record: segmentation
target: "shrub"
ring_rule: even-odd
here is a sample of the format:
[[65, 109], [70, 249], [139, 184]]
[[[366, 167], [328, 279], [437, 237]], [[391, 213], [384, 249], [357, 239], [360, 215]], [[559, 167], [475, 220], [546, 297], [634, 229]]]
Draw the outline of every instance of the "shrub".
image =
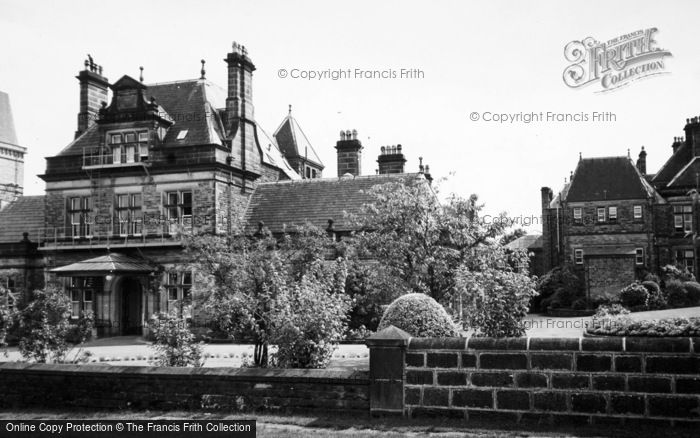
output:
[[18, 313], [19, 325], [18, 335], [20, 340], [19, 345], [20, 352], [25, 359], [29, 359], [41, 363], [52, 361], [62, 361], [68, 349], [67, 338], [69, 331], [69, 322], [71, 303], [64, 292], [55, 287], [49, 287], [44, 291], [35, 291], [32, 300]]
[[345, 292], [350, 297], [352, 301], [348, 324], [350, 330], [376, 330], [383, 314], [384, 307], [395, 299], [403, 294], [403, 290], [397, 290], [396, 284], [391, 276], [386, 274], [384, 267], [360, 262], [354, 262], [349, 265], [345, 288]]
[[444, 307], [432, 298], [422, 293], [411, 293], [402, 296], [393, 301], [386, 310], [378, 326], [378, 331], [393, 325], [416, 337], [452, 337], [458, 335], [458, 330]]
[[676, 279], [671, 279], [673, 280], [666, 281], [665, 290], [664, 290], [669, 307], [682, 307], [686, 305], [688, 297], [688, 294], [684, 285], [680, 280]]
[[8, 330], [12, 323], [11, 319], [11, 315], [9, 311], [4, 307], [0, 307], [0, 347], [4, 347], [7, 345], [6, 338]]
[[277, 309], [272, 312], [272, 319], [277, 328], [272, 339], [278, 346], [278, 350], [273, 359], [278, 367], [289, 368], [322, 368], [327, 366], [337, 345], [347, 328], [347, 316], [350, 306], [350, 300], [344, 292], [347, 272], [345, 262], [339, 259], [332, 267], [324, 266], [324, 262], [320, 260], [314, 261], [309, 269], [298, 284], [284, 290], [276, 302]]
[[686, 305], [693, 306], [700, 305], [700, 283], [693, 281], [688, 281], [683, 284], [686, 291], [687, 299]]
[[630, 311], [622, 305], [618, 304], [613, 304], [611, 305], [602, 305], [597, 308], [596, 312], [593, 316], [593, 319], [601, 319], [610, 317], [619, 316], [629, 315]]
[[700, 318], [667, 318], [659, 320], [653, 320], [635, 321], [625, 316], [620, 316], [607, 319], [604, 323], [598, 323], [591, 326], [587, 327], [586, 331], [591, 334], [613, 336], [631, 336], [654, 337], [695, 337], [700, 336]]
[[622, 305], [629, 308], [636, 307], [646, 307], [648, 303], [649, 291], [640, 282], [635, 282], [620, 290], [619, 299]]
[[661, 268], [662, 278], [662, 288], [666, 288], [668, 282], [673, 280], [677, 280], [681, 282], [690, 281], [695, 281], [695, 277], [688, 269], [684, 267], [680, 267], [672, 265], [667, 265]]
[[530, 301], [536, 293], [533, 280], [526, 275], [508, 270], [488, 268], [482, 271], [471, 271], [464, 268], [458, 271], [457, 280], [457, 287], [464, 299], [464, 315], [469, 326], [476, 330], [476, 335], [495, 337], [522, 336], [526, 330], [523, 320], [527, 314]]
[[655, 284], [659, 285], [661, 281], [658, 275], [657, 275], [653, 273], [647, 273], [643, 278], [643, 283], [650, 282], [657, 283]]
[[647, 304], [648, 308], [654, 310], [659, 309], [663, 309], [667, 306], [667, 302], [665, 297], [658, 283], [653, 281], [648, 280], [641, 283], [646, 288], [649, 293]]
[[579, 298], [572, 303], [571, 308], [575, 310], [585, 310], [587, 307], [586, 299], [584, 298]]
[[187, 321], [183, 318], [171, 313], [161, 312], [152, 316], [149, 322], [149, 327], [153, 334], [154, 342], [150, 347], [156, 351], [156, 356], [154, 360], [154, 365], [168, 367], [176, 366], [181, 367], [185, 367], [189, 366], [200, 367], [203, 365], [202, 354], [202, 344], [195, 342], [195, 337], [188, 328]]
[[535, 288], [538, 294], [532, 301], [532, 308], [542, 311], [546, 311], [548, 307], [557, 308], [569, 308], [576, 299], [583, 297], [583, 283], [570, 264], [565, 264], [551, 270], [540, 278]]
[[92, 332], [94, 325], [94, 317], [92, 311], [81, 311], [78, 319], [76, 323], [70, 323], [68, 333], [66, 338], [67, 342], [74, 344], [81, 344], [92, 339]]

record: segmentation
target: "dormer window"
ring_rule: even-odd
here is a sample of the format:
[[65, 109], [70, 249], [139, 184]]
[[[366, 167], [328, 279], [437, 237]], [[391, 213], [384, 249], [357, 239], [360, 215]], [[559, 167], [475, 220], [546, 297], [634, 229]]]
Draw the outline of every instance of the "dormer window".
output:
[[108, 136], [109, 142], [112, 152], [112, 164], [127, 164], [148, 161], [149, 141], [149, 134], [147, 130], [126, 130], [118, 133], [110, 133]]

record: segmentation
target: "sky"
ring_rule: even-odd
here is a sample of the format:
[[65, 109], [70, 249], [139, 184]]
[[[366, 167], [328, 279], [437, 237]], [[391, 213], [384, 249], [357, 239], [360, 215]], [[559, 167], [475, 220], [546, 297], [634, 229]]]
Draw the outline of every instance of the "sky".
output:
[[[427, 1], [122, 1], [107, 8], [93, 1], [0, 1], [0, 90], [9, 93], [19, 142], [28, 149], [25, 166], [25, 195], [43, 194], [44, 157], [55, 155], [74, 138], [79, 102], [77, 74], [89, 52], [112, 83], [126, 74], [138, 79], [140, 65], [144, 67], [145, 84], [199, 78], [200, 59], [206, 59], [207, 79], [226, 87], [226, 57], [233, 41], [245, 45], [256, 67], [253, 82], [254, 118], [272, 135], [293, 104], [293, 114], [325, 164], [324, 177], [336, 177], [335, 145], [340, 130], [356, 129], [363, 144], [363, 173], [373, 175], [381, 146], [401, 144], [407, 159], [406, 171], [416, 171], [421, 155], [435, 178], [446, 177], [440, 192], [468, 196], [475, 192], [485, 205], [485, 216], [504, 211], [515, 221], [534, 217], [529, 232], [539, 231], [540, 187], [547, 186], [558, 192], [578, 161], [580, 152], [583, 157], [637, 155], [645, 145], [648, 173], [655, 173], [670, 155], [673, 137], [682, 135], [686, 118], [699, 115], [700, 51], [699, 2], [687, 1]], [[600, 84], [570, 89], [563, 81], [563, 72], [571, 63], [563, 55], [566, 44], [589, 37], [602, 41], [654, 27], [656, 46], [672, 53], [663, 59], [665, 72], [602, 94]], [[589, 121], [494, 122], [492, 114], [541, 113], [589, 115]], [[350, 69], [350, 77], [331, 80], [329, 74]], [[384, 77], [357, 77], [365, 71], [384, 73]], [[594, 112], [614, 115], [598, 121], [590, 120]], [[299, 77], [326, 71], [320, 80]], [[401, 68], [415, 75], [401, 79]]]

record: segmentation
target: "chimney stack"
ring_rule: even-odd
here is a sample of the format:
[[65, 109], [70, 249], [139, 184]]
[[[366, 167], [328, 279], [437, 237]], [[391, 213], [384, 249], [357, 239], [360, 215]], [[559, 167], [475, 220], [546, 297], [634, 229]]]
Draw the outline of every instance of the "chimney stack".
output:
[[686, 120], [685, 133], [685, 137], [687, 145], [691, 148], [691, 153], [693, 157], [700, 156], [700, 117], [693, 117]]
[[88, 54], [88, 58], [84, 61], [84, 69], [76, 77], [80, 83], [80, 101], [77, 128], [75, 138], [79, 137], [83, 133], [96, 122], [102, 102], [108, 102], [108, 91], [109, 83], [106, 77], [102, 75], [102, 66], [95, 63], [92, 57]]
[[256, 68], [248, 56], [247, 49], [233, 41], [232, 50], [225, 60], [228, 65], [228, 86], [226, 102], [226, 128], [231, 130], [237, 120], [242, 119], [252, 121], [253, 117], [252, 88], [252, 75]]
[[335, 148], [337, 149], [337, 169], [338, 177], [341, 177], [345, 174], [352, 174], [353, 176], [357, 176], [361, 175], [361, 158], [363, 146], [357, 137], [358, 135], [356, 130], [340, 131], [340, 139], [336, 144]]
[[646, 158], [647, 154], [644, 148], [644, 146], [641, 147], [641, 151], [639, 154], [638, 159], [636, 163], [636, 166], [639, 171], [642, 175], [646, 175]]
[[406, 160], [402, 152], [402, 146], [400, 144], [393, 146], [382, 146], [380, 155], [378, 157], [377, 162], [379, 165], [378, 174], [389, 174], [404, 173], [404, 167]]
[[672, 149], [674, 154], [681, 145], [683, 143], [684, 139], [683, 137], [674, 137], [674, 140], [672, 144]]

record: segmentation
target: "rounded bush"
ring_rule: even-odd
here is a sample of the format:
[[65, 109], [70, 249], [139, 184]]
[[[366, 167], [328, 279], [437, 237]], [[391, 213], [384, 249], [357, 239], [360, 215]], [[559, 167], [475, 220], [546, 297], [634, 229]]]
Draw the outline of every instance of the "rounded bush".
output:
[[621, 304], [628, 308], [642, 306], [646, 306], [649, 296], [649, 292], [646, 287], [641, 284], [642, 283], [635, 282], [621, 290], [619, 297]]
[[688, 281], [683, 284], [686, 291], [687, 299], [687, 304], [690, 306], [694, 306], [700, 304], [700, 283], [693, 281]]
[[422, 293], [411, 293], [398, 298], [391, 303], [384, 313], [378, 327], [381, 330], [393, 325], [416, 337], [453, 337], [458, 335], [458, 330], [444, 307], [432, 298]]
[[646, 288], [649, 293], [648, 301], [648, 308], [653, 309], [664, 309], [667, 305], [666, 297], [664, 295], [658, 283], [654, 281], [647, 280], [641, 283]]
[[688, 297], [688, 294], [684, 285], [680, 280], [674, 279], [666, 282], [665, 294], [670, 307], [682, 307], [686, 305]]

